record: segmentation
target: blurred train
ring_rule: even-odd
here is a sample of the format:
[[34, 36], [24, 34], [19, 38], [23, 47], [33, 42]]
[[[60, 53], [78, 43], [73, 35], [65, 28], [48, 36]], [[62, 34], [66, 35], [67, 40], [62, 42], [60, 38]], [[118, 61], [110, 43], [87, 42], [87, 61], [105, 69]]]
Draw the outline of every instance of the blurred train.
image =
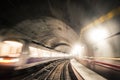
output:
[[67, 57], [68, 55], [61, 52], [58, 52], [54, 50], [49, 49], [39, 45], [32, 43], [26, 44], [18, 41], [12, 40], [14, 41], [10, 40], [4, 40], [6, 41], [2, 41], [0, 44], [0, 66], [9, 66], [7, 67], [13, 66], [13, 67], [22, 65], [27, 64], [34, 63], [32, 62], [37, 62], [50, 59], [52, 58], [63, 57]]

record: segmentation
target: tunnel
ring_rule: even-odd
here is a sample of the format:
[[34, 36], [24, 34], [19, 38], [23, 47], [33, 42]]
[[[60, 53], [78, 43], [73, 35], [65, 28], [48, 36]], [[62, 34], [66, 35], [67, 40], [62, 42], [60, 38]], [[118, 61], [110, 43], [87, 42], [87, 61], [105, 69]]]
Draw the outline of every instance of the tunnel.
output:
[[120, 80], [120, 0], [1, 0], [0, 3], [0, 80], [98, 80]]

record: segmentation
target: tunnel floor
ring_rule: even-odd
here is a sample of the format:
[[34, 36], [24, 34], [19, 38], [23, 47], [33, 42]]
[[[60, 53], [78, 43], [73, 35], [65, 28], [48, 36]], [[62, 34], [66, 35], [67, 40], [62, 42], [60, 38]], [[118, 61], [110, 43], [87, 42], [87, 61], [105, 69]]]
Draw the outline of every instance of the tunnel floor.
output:
[[[4, 68], [4, 72], [0, 71], [0, 76], [1, 80], [97, 80], [95, 79], [104, 80], [119, 80], [119, 78], [115, 79], [116, 78], [112, 79], [113, 78], [109, 79], [108, 79], [99, 74], [92, 70], [79, 63], [80, 62], [75, 59], [67, 58], [62, 59], [64, 58], [57, 58], [53, 59], [54, 58], [50, 59], [46, 59], [40, 62], [28, 63], [24, 65], [17, 67]], [[34, 61], [36, 60], [32, 60], [30, 61]]]

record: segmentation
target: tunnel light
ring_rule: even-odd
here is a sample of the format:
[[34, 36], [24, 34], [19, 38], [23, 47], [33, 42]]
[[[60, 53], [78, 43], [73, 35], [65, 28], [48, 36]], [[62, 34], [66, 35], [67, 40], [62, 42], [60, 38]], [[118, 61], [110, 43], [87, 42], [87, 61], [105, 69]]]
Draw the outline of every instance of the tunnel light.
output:
[[78, 55], [83, 51], [81, 50], [85, 47], [83, 47], [79, 44], [75, 44], [72, 49], [71, 52], [72, 55], [74, 56]]
[[95, 42], [105, 39], [108, 35], [108, 31], [106, 29], [100, 28], [96, 28], [98, 29], [93, 29], [89, 31], [88, 35], [89, 35], [90, 40]]

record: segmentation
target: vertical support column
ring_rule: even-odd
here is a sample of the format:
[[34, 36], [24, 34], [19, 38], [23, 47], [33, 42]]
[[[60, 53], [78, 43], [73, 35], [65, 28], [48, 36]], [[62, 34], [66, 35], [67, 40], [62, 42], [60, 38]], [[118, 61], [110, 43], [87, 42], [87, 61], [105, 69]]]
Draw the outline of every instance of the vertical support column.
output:
[[24, 43], [22, 49], [22, 55], [29, 55], [29, 41], [24, 41]]
[[29, 49], [29, 41], [25, 40], [24, 41], [21, 53], [20, 58], [20, 63], [18, 64], [22, 65], [26, 64], [30, 54]]

